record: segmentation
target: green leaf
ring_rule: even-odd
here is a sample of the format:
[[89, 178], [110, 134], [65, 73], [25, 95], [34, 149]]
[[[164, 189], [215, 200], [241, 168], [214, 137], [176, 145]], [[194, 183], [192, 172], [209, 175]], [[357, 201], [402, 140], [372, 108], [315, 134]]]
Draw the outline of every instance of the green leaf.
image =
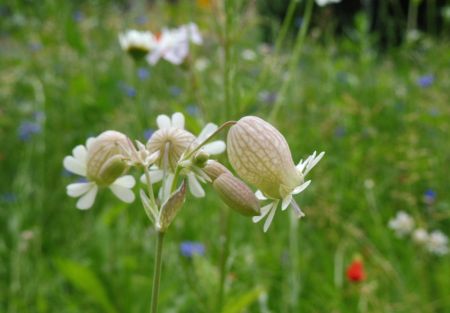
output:
[[264, 289], [260, 287], [257, 287], [245, 293], [233, 298], [229, 300], [222, 311], [222, 313], [239, 313], [246, 309], [249, 306], [258, 299], [260, 295], [264, 292]]
[[58, 259], [56, 262], [57, 267], [61, 273], [75, 287], [86, 294], [107, 312], [117, 312], [110, 300], [108, 296], [104, 285], [94, 272], [89, 268], [74, 261], [62, 259]]

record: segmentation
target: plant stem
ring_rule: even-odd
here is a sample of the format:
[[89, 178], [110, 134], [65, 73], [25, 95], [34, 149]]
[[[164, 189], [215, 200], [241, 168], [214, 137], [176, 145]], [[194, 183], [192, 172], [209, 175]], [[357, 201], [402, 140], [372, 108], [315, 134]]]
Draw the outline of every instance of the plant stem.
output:
[[229, 249], [229, 238], [230, 232], [229, 234], [230, 224], [230, 210], [226, 207], [222, 207], [221, 214], [221, 230], [219, 240], [221, 251], [220, 250], [219, 271], [219, 280], [218, 303], [218, 308], [217, 312], [221, 312], [223, 304], [225, 290], [226, 270], [226, 265], [228, 257]]
[[314, 0], [309, 0], [306, 2], [306, 6], [301, 27], [296, 39], [289, 65], [288, 73], [286, 78], [283, 82], [277, 99], [269, 116], [269, 121], [274, 121], [277, 115], [281, 105], [283, 104], [284, 98], [290, 83], [293, 75], [297, 69], [297, 65], [299, 61], [300, 57], [301, 50], [305, 39], [311, 18], [314, 4]]
[[153, 283], [152, 293], [151, 306], [151, 313], [157, 313], [158, 301], [160, 282], [161, 271], [162, 257], [163, 242], [164, 236], [164, 232], [158, 232], [157, 238], [156, 251], [154, 268]]

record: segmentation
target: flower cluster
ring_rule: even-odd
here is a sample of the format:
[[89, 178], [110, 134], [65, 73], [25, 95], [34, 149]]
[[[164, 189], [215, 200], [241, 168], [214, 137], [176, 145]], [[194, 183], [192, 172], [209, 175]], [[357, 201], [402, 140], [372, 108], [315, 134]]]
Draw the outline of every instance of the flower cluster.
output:
[[398, 237], [405, 237], [410, 235], [415, 243], [422, 246], [432, 254], [440, 255], [444, 255], [449, 252], [448, 243], [448, 237], [442, 232], [438, 230], [435, 230], [429, 233], [426, 229], [419, 227], [415, 229], [415, 223], [413, 218], [405, 212], [401, 211], [397, 213], [396, 217], [390, 220], [388, 224], [389, 228], [393, 229], [396, 233]]
[[119, 34], [119, 42], [123, 50], [128, 52], [132, 56], [137, 59], [145, 57], [149, 64], [154, 65], [161, 59], [177, 65], [182, 63], [189, 54], [190, 42], [199, 45], [203, 42], [202, 37], [196, 24], [191, 23], [172, 29], [164, 28], [160, 33], [154, 34], [148, 31], [144, 31], [130, 30], [124, 33]]
[[[158, 231], [164, 232], [183, 205], [187, 188], [194, 197], [200, 198], [206, 196], [202, 184], [210, 183], [225, 204], [244, 216], [253, 216], [253, 221], [257, 222], [267, 217], [264, 227], [265, 232], [269, 227], [280, 203], [283, 211], [290, 205], [298, 217], [305, 216], [293, 197], [307, 188], [311, 182], [304, 179], [313, 167], [320, 161], [324, 154], [315, 152], [304, 161], [294, 164], [286, 140], [273, 126], [258, 117], [250, 116], [245, 117], [236, 122], [228, 122], [219, 127], [211, 122], [206, 125], [197, 137], [186, 129], [184, 115], [178, 112], [170, 117], [166, 115], [159, 115], [156, 120], [158, 127], [145, 144], [138, 141], [134, 144], [126, 135], [112, 130], [104, 132], [97, 137], [88, 139], [85, 145], [76, 146], [73, 150], [73, 154], [64, 159], [64, 167], [69, 171], [83, 177], [83, 181], [67, 185], [68, 196], [80, 198], [77, 203], [78, 209], [87, 209], [92, 207], [99, 188], [109, 188], [117, 197], [125, 202], [130, 203], [134, 201], [135, 195], [132, 190], [135, 184], [135, 178], [127, 173], [131, 167], [143, 171], [140, 180], [145, 186], [140, 191], [140, 198], [146, 213]], [[230, 163], [244, 182], [219, 162], [209, 157], [223, 153], [227, 149]], [[220, 140], [210, 141], [218, 132], [231, 125], [226, 144]], [[244, 181], [259, 189], [255, 194]], [[260, 209], [260, 200], [271, 202]], [[160, 190], [154, 192], [157, 183]]]

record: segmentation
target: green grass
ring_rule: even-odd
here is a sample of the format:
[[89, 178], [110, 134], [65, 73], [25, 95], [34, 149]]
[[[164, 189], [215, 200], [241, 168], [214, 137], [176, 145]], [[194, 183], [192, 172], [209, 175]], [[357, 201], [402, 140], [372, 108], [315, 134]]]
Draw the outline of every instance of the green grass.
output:
[[[231, 27], [232, 40], [230, 49], [231, 109], [224, 107], [223, 62], [221, 47], [221, 18], [188, 4], [176, 6], [159, 5], [150, 9], [138, 4], [126, 12], [119, 5], [98, 1], [75, 9], [68, 2], [46, 1], [38, 6], [11, 2], [12, 15], [1, 19], [0, 56], [0, 195], [0, 312], [145, 312], [149, 310], [155, 234], [139, 202], [129, 205], [119, 203], [108, 190], [101, 194], [92, 209], [84, 212], [76, 209], [74, 200], [65, 195], [65, 186], [77, 179], [64, 173], [61, 162], [74, 146], [107, 129], [116, 129], [143, 141], [145, 129], [156, 128], [156, 115], [181, 111], [188, 117], [188, 127], [195, 135], [208, 120], [220, 124], [228, 113], [234, 119], [250, 114], [268, 118], [274, 105], [259, 98], [261, 91], [279, 92], [288, 69], [292, 40], [286, 40], [279, 53], [259, 54], [259, 17], [251, 6], [241, 13], [234, 12]], [[449, 161], [450, 46], [448, 41], [429, 38], [380, 53], [372, 45], [371, 36], [356, 26], [353, 35], [334, 38], [315, 29], [309, 35], [273, 122], [288, 139], [295, 162], [316, 150], [326, 152], [326, 156], [311, 174], [312, 186], [297, 198], [307, 216], [298, 223], [298, 245], [290, 247], [289, 214], [279, 211], [268, 233], [249, 219], [233, 213], [230, 222], [230, 255], [227, 264], [225, 312], [449, 312], [450, 269], [448, 256], [432, 256], [408, 239], [398, 239], [386, 225], [399, 209], [408, 212], [424, 227], [448, 232], [450, 224]], [[166, 236], [160, 302], [160, 312], [215, 312], [218, 289], [223, 205], [212, 188], [207, 187], [207, 198], [198, 200], [190, 197]], [[116, 34], [128, 28], [157, 30], [166, 25], [178, 25], [192, 20], [199, 24], [206, 43], [193, 49], [191, 65], [201, 57], [211, 62], [205, 71], [192, 70], [195, 76], [194, 85], [188, 64], [178, 67], [162, 62], [154, 67], [136, 64], [120, 50]], [[361, 284], [352, 284], [346, 280], [345, 269], [356, 254], [363, 258], [367, 277]], [[34, 121], [36, 112], [44, 112], [41, 132], [24, 141], [19, 138], [18, 129], [23, 121]], [[206, 247], [206, 255], [189, 260], [180, 255], [179, 244], [185, 240], [201, 241]], [[437, 202], [429, 208], [423, 201], [423, 193], [430, 188], [437, 192]], [[416, 80], [424, 74], [434, 74], [432, 86], [421, 88]], [[240, 53], [247, 48], [258, 52], [257, 60], [243, 60]], [[150, 77], [142, 82], [136, 75], [138, 66], [150, 70]], [[291, 294], [291, 277], [298, 277], [299, 293]], [[145, 11], [149, 21], [144, 25], [136, 25], [135, 21]], [[136, 97], [128, 97], [122, 86], [133, 86]], [[187, 109], [192, 106], [198, 107], [198, 115], [190, 116]], [[78, 22], [72, 16], [79, 9], [85, 16]], [[268, 74], [264, 80], [259, 79], [265, 70]], [[174, 86], [182, 91], [174, 96]]]

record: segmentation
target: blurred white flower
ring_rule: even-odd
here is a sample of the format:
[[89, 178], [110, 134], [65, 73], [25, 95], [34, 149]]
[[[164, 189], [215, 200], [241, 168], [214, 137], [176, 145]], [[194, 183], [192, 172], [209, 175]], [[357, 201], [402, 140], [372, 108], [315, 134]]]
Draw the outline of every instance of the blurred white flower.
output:
[[437, 230], [430, 233], [428, 238], [427, 245], [427, 249], [432, 253], [438, 255], [444, 255], [448, 253], [449, 252], [448, 243], [448, 237], [442, 232]]
[[257, 56], [257, 54], [252, 50], [250, 49], [246, 49], [242, 51], [241, 56], [244, 60], [251, 61], [255, 60]]
[[407, 235], [413, 231], [415, 223], [413, 219], [410, 215], [403, 211], [399, 211], [396, 216], [396, 217], [390, 220], [388, 225], [391, 229], [395, 231], [397, 236], [400, 237]]
[[[86, 178], [86, 182], [73, 183], [67, 186], [67, 194], [71, 197], [81, 198], [77, 201], [76, 207], [83, 210], [91, 208], [95, 200], [99, 187], [104, 187], [96, 182], [88, 178], [87, 170], [88, 156], [88, 151], [95, 141], [95, 138], [89, 138], [86, 143], [86, 146], [82, 145], [79, 145], [74, 148], [71, 156], [65, 156], [63, 163], [64, 167], [68, 171]], [[119, 199], [127, 203], [133, 202], [135, 197], [133, 192], [130, 190], [135, 184], [134, 178], [130, 175], [126, 175], [116, 179], [116, 180], [107, 186]]]
[[202, 44], [203, 40], [196, 24], [192, 23], [183, 25], [178, 28], [172, 29], [163, 29], [161, 33], [157, 38], [151, 52], [147, 57], [147, 61], [152, 65], [156, 64], [161, 58], [173, 64], [178, 65], [182, 63], [189, 53], [189, 46], [190, 42], [198, 45]]
[[[185, 167], [181, 173], [187, 177], [188, 186], [192, 195], [196, 197], [204, 197], [205, 193], [200, 183], [200, 182], [205, 183], [207, 179], [200, 171], [196, 171], [195, 167], [190, 163], [184, 163]], [[170, 117], [166, 115], [159, 115], [157, 118], [157, 124], [160, 130], [170, 130], [174, 131], [184, 130], [185, 121], [184, 114], [177, 112]], [[217, 130], [218, 126], [212, 123], [208, 123], [194, 140], [189, 143], [189, 147], [185, 146], [186, 148], [195, 148], [214, 132]], [[216, 140], [205, 145], [199, 150], [209, 155], [216, 155], [225, 151], [226, 146], [224, 142], [220, 140]], [[163, 200], [169, 196], [170, 190], [174, 177], [174, 173], [170, 172], [170, 169], [166, 169], [166, 179], [160, 191], [159, 197]], [[150, 169], [151, 184], [162, 181], [165, 175], [163, 167], [152, 166]], [[141, 176], [141, 181], [146, 183], [145, 176]]]
[[155, 36], [151, 32], [147, 31], [128, 30], [128, 31], [119, 34], [119, 41], [120, 45], [123, 50], [128, 52], [134, 56], [143, 56], [147, 55], [150, 51], [152, 49], [156, 46], [157, 41]]
[[412, 237], [414, 241], [415, 242], [419, 244], [425, 244], [428, 242], [429, 236], [428, 232], [424, 229], [422, 228], [418, 228], [413, 232]]
[[201, 72], [208, 68], [209, 64], [210, 66], [210, 61], [206, 58], [200, 58], [195, 61], [195, 65], [194, 66], [196, 70]]
[[321, 6], [325, 6], [329, 4], [336, 3], [338, 3], [342, 1], [340, 0], [315, 0], [317, 5]]

